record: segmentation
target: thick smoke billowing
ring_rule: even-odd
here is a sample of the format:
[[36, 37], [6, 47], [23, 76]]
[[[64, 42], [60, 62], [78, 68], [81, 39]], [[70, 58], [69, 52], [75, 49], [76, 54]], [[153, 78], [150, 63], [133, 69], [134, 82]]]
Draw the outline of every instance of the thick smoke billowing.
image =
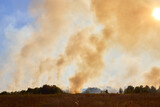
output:
[[[125, 54], [128, 53], [128, 54], [137, 55], [144, 53], [149, 53], [152, 58], [159, 58], [160, 46], [158, 45], [160, 40], [159, 35], [160, 34], [159, 29], [160, 23], [153, 19], [152, 14], [153, 9], [157, 6], [160, 2], [156, 1], [143, 0], [139, 1], [131, 0], [111, 0], [113, 1], [105, 0], [92, 0], [92, 8], [96, 15], [97, 20], [106, 28], [110, 28], [113, 32], [112, 33], [112, 37], [109, 39], [114, 46], [115, 44], [119, 46], [124, 50]], [[124, 83], [129, 80], [130, 81], [134, 80], [137, 75], [141, 75], [140, 70], [137, 70], [138, 66], [135, 66], [131, 68], [131, 72], [126, 72], [127, 76], [127, 77], [120, 76], [121, 80], [123, 77], [123, 83], [119, 83], [121, 84], [125, 84]], [[153, 84], [148, 81], [144, 83], [145, 84]], [[128, 66], [133, 66], [131, 65], [127, 65], [130, 63], [123, 63]], [[144, 84], [141, 80], [140, 78], [139, 83]], [[134, 82], [129, 83], [134, 85]], [[109, 35], [106, 33], [104, 33], [104, 35]], [[115, 78], [117, 83], [118, 79], [116, 78]]]
[[160, 51], [156, 49], [159, 49], [159, 47], [157, 46], [159, 38], [159, 23], [153, 19], [152, 15], [151, 15], [153, 10], [156, 6], [153, 1], [145, 0], [138, 1], [132, 0], [111, 0], [113, 1], [107, 0], [92, 0], [93, 8], [93, 9], [96, 13], [97, 18], [99, 21], [99, 22], [103, 24], [107, 27], [113, 28], [116, 34], [113, 38], [113, 42], [114, 44], [117, 43], [121, 45], [125, 50], [134, 52], [135, 51], [148, 51], [152, 50], [156, 51], [155, 54]]
[[[46, 12], [44, 12], [38, 17], [37, 22], [41, 26], [39, 30], [33, 34], [31, 38], [30, 38], [25, 42], [23, 47], [20, 51], [16, 58], [17, 69], [15, 75], [14, 83], [13, 83], [15, 87], [19, 87], [23, 84], [20, 84], [23, 82], [25, 73], [36, 76], [37, 74], [35, 74], [34, 75], [36, 65], [34, 64], [38, 63], [37, 64], [41, 63], [41, 59], [50, 53], [54, 46], [56, 41], [61, 33], [66, 31], [64, 28], [66, 27], [68, 22], [67, 18], [66, 18], [69, 11], [69, 2], [67, 3], [63, 0], [58, 0], [60, 1], [54, 0], [45, 0], [43, 5], [41, 6], [35, 6], [37, 7], [41, 7]], [[34, 7], [30, 7], [33, 9], [38, 11], [40, 9], [34, 9]], [[40, 72], [38, 73], [41, 73], [41, 69]], [[38, 75], [42, 75], [40, 74], [38, 74]]]
[[[44, 0], [42, 3], [38, 4], [40, 6], [35, 6], [35, 4], [32, 5], [30, 11], [31, 9], [32, 14], [36, 14], [33, 12], [40, 12], [42, 13], [38, 16], [37, 21], [38, 25], [40, 25], [40, 28], [35, 32], [33, 34], [24, 44], [24, 45], [17, 56], [16, 57], [16, 63], [17, 67], [16, 72], [14, 75], [14, 80], [11, 87], [12, 91], [14, 88], [21, 87], [23, 83], [25, 80], [25, 75], [27, 76], [28, 75], [32, 77], [33, 79], [32, 85], [35, 86], [38, 84], [40, 76], [45, 72], [53, 72], [60, 69], [61, 68], [60, 63], [61, 65], [62, 61], [58, 60], [56, 64], [55, 60], [51, 57], [53, 57], [53, 51], [54, 53], [56, 43], [61, 36], [66, 36], [72, 32], [73, 28], [73, 22], [69, 19], [73, 19], [72, 14], [78, 15], [77, 11], [80, 11], [76, 9], [75, 10], [75, 5], [79, 4], [83, 7], [86, 5], [81, 2], [82, 1], [77, 1], [73, 2], [72, 0], [67, 1], [63, 0]], [[84, 10], [82, 9], [81, 9], [82, 12]], [[74, 17], [76, 17], [77, 16], [73, 16]], [[80, 6], [79, 9], [81, 8]]]
[[[108, 35], [103, 35], [102, 38], [99, 39], [99, 38], [93, 35], [92, 35], [88, 37], [87, 36], [84, 32], [77, 35], [72, 39], [71, 40], [71, 46], [69, 43], [69, 47], [66, 49], [70, 49], [65, 52], [70, 56], [75, 56], [79, 58], [78, 60], [77, 67], [78, 67], [76, 72], [74, 76], [71, 79], [70, 77], [71, 86], [71, 90], [74, 90], [71, 92], [80, 92], [80, 90], [83, 86], [89, 79], [94, 79], [92, 78], [99, 77], [102, 73], [102, 71], [105, 65], [104, 64], [103, 58], [103, 54], [106, 48], [106, 43], [109, 37], [111, 32], [109, 30]], [[85, 40], [82, 39], [84, 38]], [[99, 36], [101, 36], [100, 34]], [[80, 42], [77, 42], [78, 41]]]
[[[62, 73], [64, 75], [65, 68], [69, 66], [73, 63], [76, 63], [76, 69], [71, 77], [68, 77], [70, 84], [70, 91], [74, 93], [79, 92], [87, 82], [95, 79], [100, 78], [105, 70], [106, 65], [104, 59], [105, 54], [114, 46], [121, 47], [123, 52], [127, 54], [131, 54], [136, 55], [147, 52], [148, 52], [152, 58], [159, 57], [160, 53], [160, 47], [159, 43], [160, 39], [159, 35], [160, 33], [160, 25], [157, 21], [152, 18], [152, 13], [153, 9], [159, 2], [156, 0], [152, 1], [148, 0], [88, 0], [88, 1], [84, 0], [45, 0], [35, 6], [36, 2], [33, 3], [30, 8], [31, 13], [33, 16], [38, 14], [36, 24], [35, 30], [30, 38], [25, 41], [22, 47], [14, 59], [16, 64], [16, 68], [13, 74], [13, 82], [7, 87], [11, 90], [14, 90], [24, 88], [28, 86], [34, 87], [41, 84], [42, 80], [46, 83], [51, 83], [54, 81], [60, 81]], [[125, 78], [132, 77], [136, 76], [140, 70], [137, 70], [137, 66], [131, 67], [127, 73]], [[157, 68], [153, 68], [150, 74], [146, 74], [147, 81], [148, 79], [153, 77], [152, 73], [158, 73]], [[60, 48], [64, 48], [57, 56], [53, 55], [56, 53], [56, 47]], [[146, 82], [156, 86], [159, 79], [158, 77], [154, 82], [148, 81]], [[62, 45], [64, 41], [60, 39], [66, 39], [64, 47], [58, 47], [59, 41]], [[43, 80], [41, 76], [46, 74], [47, 72], [47, 80]], [[102, 28], [99, 32], [95, 32], [100, 24]], [[125, 65], [130, 66], [129, 63]]]
[[149, 71], [151, 72], [147, 72], [144, 76], [145, 76], [145, 80], [146, 84], [150, 85], [151, 86], [152, 85], [157, 87], [158, 89], [160, 82], [160, 69], [156, 67], [154, 67]]

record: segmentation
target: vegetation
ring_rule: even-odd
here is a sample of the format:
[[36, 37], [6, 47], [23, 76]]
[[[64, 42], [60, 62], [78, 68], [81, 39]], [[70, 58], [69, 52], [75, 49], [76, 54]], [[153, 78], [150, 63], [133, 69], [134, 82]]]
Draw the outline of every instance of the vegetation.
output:
[[58, 87], [54, 85], [51, 86], [47, 85], [43, 85], [43, 86], [39, 88], [35, 88], [31, 89], [33, 88], [29, 88], [26, 90], [19, 91], [17, 92], [18, 91], [14, 92], [7, 92], [5, 91], [0, 93], [0, 95], [13, 95], [22, 94], [20, 95], [29, 94], [52, 94], [63, 93], [63, 91]]
[[105, 93], [108, 94], [108, 90], [105, 90]]
[[123, 93], [123, 89], [121, 87], [119, 90], [120, 95], [121, 94]]
[[[129, 86], [124, 90], [124, 94], [132, 94], [145, 93], [160, 93], [160, 87], [157, 89], [153, 86], [150, 87], [146, 85], [144, 88], [141, 84], [141, 86], [133, 87], [134, 86]], [[123, 94], [122, 93], [122, 91], [121, 90], [123, 89], [119, 89], [119, 93]]]
[[[8, 92], [4, 91], [0, 93], [0, 95], [18, 95], [33, 94], [51, 94], [64, 93], [60, 88], [54, 85], [50, 86], [51, 85], [43, 85], [42, 87], [38, 88], [29, 88], [26, 90], [12, 92]], [[131, 86], [129, 86], [123, 90], [121, 87], [119, 90], [119, 94], [132, 94], [147, 93], [160, 93], [160, 86], [157, 90], [154, 86], [149, 87], [147, 84], [144, 88], [141, 84], [141, 86], [138, 86], [134, 87], [130, 85]], [[98, 88], [89, 88], [84, 92], [82, 93], [101, 93], [101, 90]], [[105, 90], [104, 93], [108, 93], [108, 90]]]

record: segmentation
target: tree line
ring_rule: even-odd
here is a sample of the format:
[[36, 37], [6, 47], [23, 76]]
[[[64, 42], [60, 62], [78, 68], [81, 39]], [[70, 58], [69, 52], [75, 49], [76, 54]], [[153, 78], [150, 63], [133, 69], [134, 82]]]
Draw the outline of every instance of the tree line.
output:
[[157, 90], [154, 86], [149, 87], [147, 84], [144, 88], [141, 84], [141, 86], [138, 86], [134, 87], [130, 85], [131, 86], [129, 86], [123, 90], [122, 88], [119, 89], [119, 93], [122, 94], [130, 94], [143, 93], [160, 93], [160, 86]]
[[[33, 94], [53, 94], [62, 93], [66, 93], [60, 89], [60, 88], [55, 85], [43, 85], [42, 87], [36, 88], [29, 88], [26, 90], [11, 92], [4, 91], [0, 93], [0, 95], [18, 95]], [[145, 87], [141, 86], [143, 85], [134, 87], [130, 85], [128, 87], [123, 90], [124, 89], [120, 88], [118, 93], [121, 94], [131, 94], [146, 93], [160, 93], [160, 86], [157, 90], [154, 86], [149, 87], [147, 84]], [[103, 91], [106, 93], [108, 93], [108, 90]]]
[[60, 88], [55, 85], [50, 85], [52, 86], [48, 85], [43, 85], [42, 87], [38, 88], [29, 88], [26, 90], [12, 92], [8, 92], [4, 91], [0, 93], [0, 95], [16, 95], [21, 94], [19, 95], [30, 94], [51, 94], [64, 93]]

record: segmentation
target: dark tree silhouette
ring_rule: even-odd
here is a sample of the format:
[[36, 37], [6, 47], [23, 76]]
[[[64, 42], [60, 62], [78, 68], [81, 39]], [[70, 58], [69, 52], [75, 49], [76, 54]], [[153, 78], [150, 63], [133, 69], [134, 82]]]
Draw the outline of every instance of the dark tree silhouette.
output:
[[108, 90], [106, 89], [105, 93], [109, 94], [108, 93]]
[[119, 90], [120, 95], [121, 94], [123, 93], [123, 89], [121, 87]]
[[151, 86], [151, 93], [156, 93], [156, 88], [153, 86]]
[[134, 91], [134, 87], [132, 86], [128, 86], [124, 91], [125, 94], [133, 93]]
[[26, 91], [24, 90], [17, 92], [18, 91], [12, 92], [10, 93], [5, 91], [1, 93], [0, 94], [3, 95], [7, 95], [12, 94], [10, 95], [17, 94], [22, 94], [20, 95], [27, 94], [51, 94], [64, 93], [60, 88], [54, 85], [51, 86], [47, 85], [43, 85], [45, 86], [39, 88], [35, 88], [31, 89], [33, 88], [28, 88]]

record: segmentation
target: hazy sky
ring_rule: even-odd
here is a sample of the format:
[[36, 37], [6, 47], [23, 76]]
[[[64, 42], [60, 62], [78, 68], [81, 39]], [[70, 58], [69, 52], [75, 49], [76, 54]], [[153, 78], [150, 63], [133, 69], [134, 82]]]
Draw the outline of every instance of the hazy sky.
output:
[[7, 43], [8, 45], [10, 41], [11, 40], [7, 39], [6, 34], [5, 34], [7, 29], [9, 26], [13, 26], [15, 28], [19, 29], [26, 25], [28, 23], [32, 21], [32, 19], [29, 15], [28, 8], [30, 1], [30, 0], [1, 0], [0, 3], [0, 25], [1, 23], [0, 28], [0, 54], [3, 55], [7, 50], [8, 52], [8, 48]]

